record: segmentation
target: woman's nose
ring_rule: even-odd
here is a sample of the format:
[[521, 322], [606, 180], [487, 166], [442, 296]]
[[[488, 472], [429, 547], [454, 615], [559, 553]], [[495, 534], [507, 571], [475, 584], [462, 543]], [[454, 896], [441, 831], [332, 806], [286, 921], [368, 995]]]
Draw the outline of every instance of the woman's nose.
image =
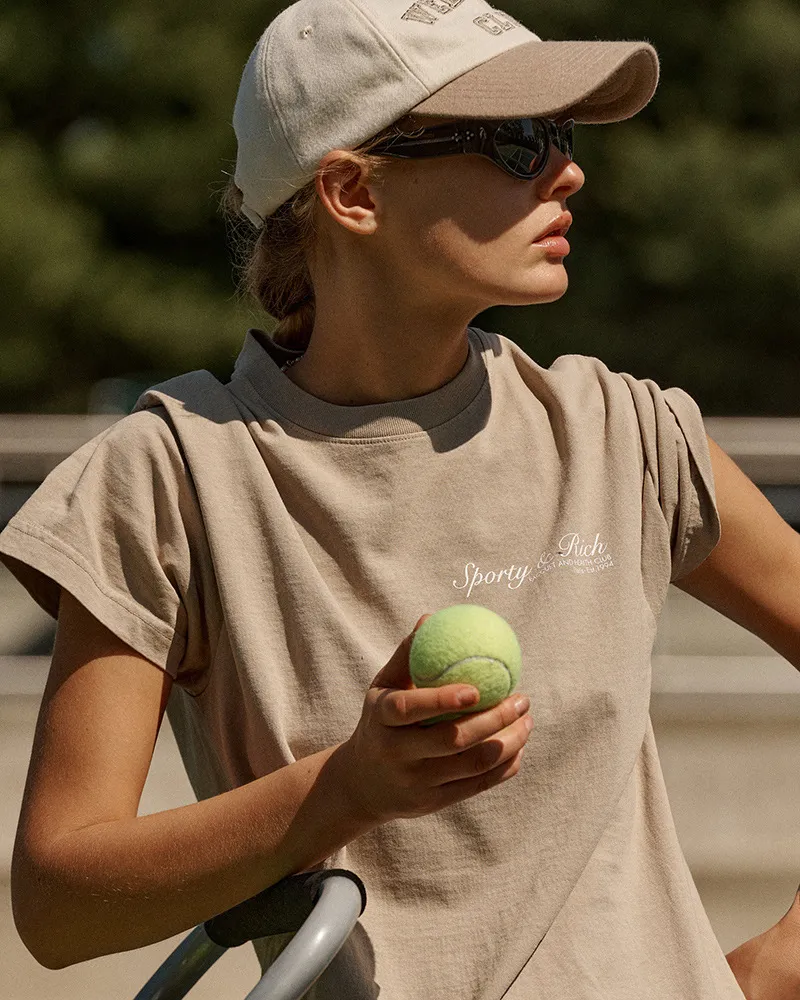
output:
[[563, 197], [568, 197], [580, 190], [585, 182], [585, 174], [578, 164], [552, 145], [549, 161], [545, 170], [539, 178], [538, 195], [541, 200], [552, 200], [556, 191], [564, 191]]

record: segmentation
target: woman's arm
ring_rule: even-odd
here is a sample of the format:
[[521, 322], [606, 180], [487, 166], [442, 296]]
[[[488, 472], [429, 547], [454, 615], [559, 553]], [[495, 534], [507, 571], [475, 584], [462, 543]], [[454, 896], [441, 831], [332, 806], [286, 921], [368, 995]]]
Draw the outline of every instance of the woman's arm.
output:
[[[800, 671], [800, 535], [782, 518], [765, 496], [714, 440], [708, 437], [721, 529], [720, 542], [696, 569], [674, 584], [759, 637]], [[798, 1000], [800, 996], [800, 888], [788, 910], [775, 925], [726, 954], [726, 958], [747, 1000]]]
[[40, 964], [55, 970], [99, 956], [141, 947], [185, 931], [291, 874], [309, 869], [376, 824], [360, 816], [346, 798], [339, 744], [211, 799], [141, 817], [136, 814], [173, 679], [110, 632], [70, 594], [63, 590], [52, 664], [39, 714], [12, 861], [11, 888], [14, 919], [23, 942]]
[[759, 637], [800, 670], [800, 534], [785, 521], [765, 496], [717, 443], [707, 435], [722, 533], [718, 544], [701, 564], [674, 584]]

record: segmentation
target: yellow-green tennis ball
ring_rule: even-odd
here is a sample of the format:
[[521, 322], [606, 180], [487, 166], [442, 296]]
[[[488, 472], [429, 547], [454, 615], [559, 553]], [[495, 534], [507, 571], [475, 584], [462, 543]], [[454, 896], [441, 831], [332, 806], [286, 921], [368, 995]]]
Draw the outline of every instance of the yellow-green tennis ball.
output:
[[464, 683], [474, 685], [481, 694], [479, 701], [461, 711], [439, 715], [422, 723], [426, 725], [453, 719], [494, 706], [508, 696], [519, 682], [522, 654], [516, 635], [506, 620], [492, 610], [474, 604], [460, 604], [444, 608], [427, 618], [416, 631], [409, 652], [409, 668], [411, 677], [416, 687], [430, 687]]

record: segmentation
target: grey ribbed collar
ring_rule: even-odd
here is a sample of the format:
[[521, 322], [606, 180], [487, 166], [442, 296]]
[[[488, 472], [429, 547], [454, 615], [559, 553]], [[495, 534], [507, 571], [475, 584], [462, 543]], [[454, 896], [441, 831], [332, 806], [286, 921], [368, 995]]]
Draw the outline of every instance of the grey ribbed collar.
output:
[[228, 386], [229, 390], [244, 402], [262, 419], [284, 419], [317, 435], [343, 438], [371, 438], [401, 436], [438, 426], [461, 412], [474, 400], [488, 379], [484, 354], [491, 356], [483, 331], [468, 327], [469, 353], [465, 365], [452, 380], [433, 392], [409, 399], [384, 403], [355, 406], [336, 405], [313, 396], [295, 385], [279, 367], [302, 352], [288, 350], [273, 343], [263, 330], [249, 329]]

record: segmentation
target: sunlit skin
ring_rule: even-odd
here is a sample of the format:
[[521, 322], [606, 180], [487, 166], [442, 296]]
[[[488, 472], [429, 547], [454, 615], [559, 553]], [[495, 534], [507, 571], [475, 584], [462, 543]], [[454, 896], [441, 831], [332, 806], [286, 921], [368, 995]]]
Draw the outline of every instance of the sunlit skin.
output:
[[456, 377], [468, 355], [467, 325], [482, 311], [494, 305], [526, 305], [556, 301], [568, 288], [565, 259], [533, 244], [562, 211], [569, 210], [568, 199], [582, 187], [585, 177], [579, 165], [552, 147], [546, 170], [531, 182], [512, 177], [482, 155], [462, 154], [426, 159], [391, 161], [381, 181], [343, 149], [328, 152], [321, 163], [335, 162], [341, 169], [315, 180], [319, 199], [317, 248], [309, 265], [316, 298], [316, 318], [310, 343], [302, 359], [286, 371], [286, 376], [308, 393], [335, 405], [363, 405], [408, 399], [434, 391]]

